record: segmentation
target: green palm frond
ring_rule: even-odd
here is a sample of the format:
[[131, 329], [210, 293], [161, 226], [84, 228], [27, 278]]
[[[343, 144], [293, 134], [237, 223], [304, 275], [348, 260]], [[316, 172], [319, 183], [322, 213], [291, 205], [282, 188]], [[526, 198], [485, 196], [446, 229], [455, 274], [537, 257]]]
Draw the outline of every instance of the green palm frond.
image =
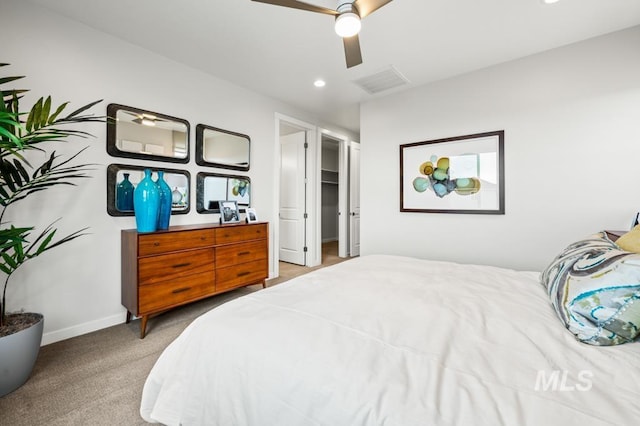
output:
[[59, 158], [54, 151], [44, 163], [35, 169], [31, 175], [26, 170], [31, 167], [16, 157], [12, 161], [0, 158], [0, 206], [6, 207], [26, 197], [32, 193], [58, 185], [75, 185], [74, 179], [90, 177], [87, 172], [92, 171], [91, 164], [68, 165], [71, 161], [81, 154], [86, 148], [84, 148], [65, 161], [55, 163]]

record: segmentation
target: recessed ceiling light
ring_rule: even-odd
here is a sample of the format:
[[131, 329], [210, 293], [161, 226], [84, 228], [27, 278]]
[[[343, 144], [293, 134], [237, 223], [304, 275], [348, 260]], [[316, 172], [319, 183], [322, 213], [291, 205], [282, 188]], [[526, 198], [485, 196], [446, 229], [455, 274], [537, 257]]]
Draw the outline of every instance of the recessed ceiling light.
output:
[[557, 2], [560, 0], [543, 0], [541, 1], [545, 4], [552, 4]]
[[325, 81], [321, 79], [317, 79], [314, 83], [314, 86], [320, 88], [325, 86], [326, 84], [326, 82]]

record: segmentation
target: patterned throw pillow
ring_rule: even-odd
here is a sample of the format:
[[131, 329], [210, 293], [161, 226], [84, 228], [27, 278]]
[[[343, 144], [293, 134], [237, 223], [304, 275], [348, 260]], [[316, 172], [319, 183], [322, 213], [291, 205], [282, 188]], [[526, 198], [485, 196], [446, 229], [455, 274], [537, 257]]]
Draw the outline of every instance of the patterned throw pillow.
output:
[[541, 275], [541, 282], [545, 285], [555, 311], [568, 329], [582, 342], [594, 345], [614, 345], [632, 341], [640, 332], [640, 254], [624, 251], [608, 238], [605, 232], [601, 232], [586, 239], [573, 243], [554, 259]]
[[626, 233], [621, 236], [616, 241], [616, 243], [621, 249], [632, 252], [640, 253], [640, 225], [636, 225], [632, 230]]

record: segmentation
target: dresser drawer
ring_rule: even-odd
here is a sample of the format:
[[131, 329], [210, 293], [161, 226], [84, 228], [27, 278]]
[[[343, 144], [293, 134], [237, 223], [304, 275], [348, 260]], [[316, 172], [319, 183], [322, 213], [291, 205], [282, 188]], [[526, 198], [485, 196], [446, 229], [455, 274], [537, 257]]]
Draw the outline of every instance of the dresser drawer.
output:
[[222, 291], [244, 285], [250, 283], [257, 283], [267, 278], [268, 274], [268, 261], [266, 258], [259, 260], [223, 268], [216, 269], [216, 292]]
[[174, 251], [213, 246], [215, 243], [215, 229], [199, 229], [197, 230], [191, 230], [175, 232], [144, 234], [139, 234], [138, 251], [138, 256], [144, 256]]
[[190, 276], [184, 279], [165, 281], [150, 285], [139, 287], [139, 314], [143, 314], [170, 308], [214, 293], [215, 286], [214, 281], [215, 274], [212, 270], [210, 273], [204, 273]]
[[162, 281], [177, 279], [195, 274], [208, 272], [212, 273], [211, 278], [213, 282], [213, 272], [215, 268], [213, 248], [205, 248], [207, 249], [192, 250], [175, 253], [144, 257], [138, 260], [138, 282], [140, 287]]
[[216, 244], [221, 244], [258, 239], [265, 239], [268, 237], [267, 232], [267, 224], [257, 224], [253, 225], [229, 226], [215, 229]]
[[267, 258], [268, 244], [267, 239], [263, 240], [257, 240], [246, 243], [240, 243], [228, 245], [216, 248], [215, 259], [216, 267], [225, 267], [243, 263]]

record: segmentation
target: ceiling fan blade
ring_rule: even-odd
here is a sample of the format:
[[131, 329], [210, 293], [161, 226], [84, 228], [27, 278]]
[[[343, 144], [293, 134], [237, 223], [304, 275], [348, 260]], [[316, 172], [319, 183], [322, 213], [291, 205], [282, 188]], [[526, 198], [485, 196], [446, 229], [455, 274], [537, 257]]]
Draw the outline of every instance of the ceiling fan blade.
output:
[[326, 14], [331, 15], [336, 15], [339, 13], [334, 10], [296, 0], [252, 0], [252, 1], [291, 8], [308, 11]]
[[343, 39], [347, 69], [362, 63], [362, 58], [358, 34], [351, 37], [347, 37], [343, 38]]
[[391, 2], [393, 0], [356, 0], [354, 3], [358, 10], [360, 17], [363, 18], [380, 8]]

